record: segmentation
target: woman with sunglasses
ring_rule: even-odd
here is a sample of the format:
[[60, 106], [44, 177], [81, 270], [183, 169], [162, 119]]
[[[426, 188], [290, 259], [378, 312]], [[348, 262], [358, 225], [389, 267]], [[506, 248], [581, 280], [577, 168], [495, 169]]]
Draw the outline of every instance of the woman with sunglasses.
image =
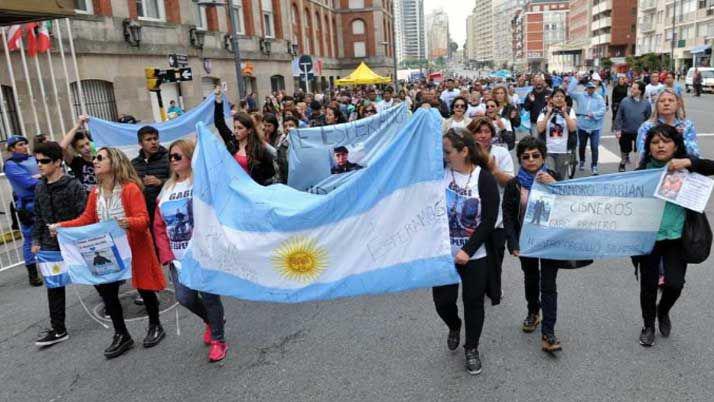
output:
[[502, 85], [497, 85], [492, 91], [493, 99], [497, 102], [499, 110], [497, 112], [500, 116], [508, 120], [513, 130], [521, 125], [521, 119], [518, 110], [511, 102], [511, 98], [506, 87]]
[[[153, 246], [153, 241], [149, 228], [149, 218], [142, 190], [142, 183], [128, 158], [118, 149], [105, 147], [100, 149], [95, 157], [94, 166], [98, 184], [90, 193], [83, 214], [75, 219], [58, 223], [50, 226], [52, 233], [58, 227], [72, 227], [83, 226], [103, 221], [116, 220], [119, 226], [126, 231], [132, 255], [132, 285], [136, 288], [143, 299], [149, 319], [149, 327], [142, 345], [147, 348], [155, 346], [166, 336], [159, 319], [159, 302], [156, 292], [166, 289], [166, 281]], [[118, 357], [132, 347], [134, 343], [126, 327], [118, 295], [121, 281], [94, 286], [100, 295], [111, 318], [115, 332], [111, 345], [103, 352], [106, 358]]]
[[222, 90], [218, 85], [215, 90], [214, 124], [225, 143], [228, 150], [240, 166], [250, 175], [253, 180], [262, 185], [272, 184], [275, 173], [273, 154], [259, 133], [254, 119], [247, 113], [239, 112], [233, 116], [233, 131], [228, 127], [222, 114]]
[[[492, 246], [490, 240], [497, 219], [499, 201], [497, 181], [488, 170], [488, 157], [479, 147], [469, 131], [457, 128], [449, 130], [443, 137], [444, 158], [447, 166], [443, 183], [446, 191], [450, 241], [457, 272], [461, 278], [465, 331], [465, 364], [467, 372], [475, 376], [482, 371], [478, 348], [484, 322], [484, 297], [487, 293], [492, 300], [500, 298], [500, 291], [494, 292], [491, 284], [497, 280]], [[437, 313], [448, 326], [447, 348], [454, 351], [459, 345], [462, 322], [459, 317], [457, 304], [459, 284], [433, 287], [433, 298]]]
[[154, 229], [159, 257], [162, 265], [168, 265], [179, 303], [196, 315], [205, 323], [203, 338], [204, 343], [210, 346], [208, 357], [210, 362], [216, 362], [224, 359], [228, 348], [224, 338], [224, 310], [220, 297], [214, 294], [196, 291], [185, 286], [179, 280], [180, 262], [191, 238], [194, 224], [192, 209], [192, 174], [191, 161], [195, 146], [192, 142], [184, 140], [176, 140], [169, 146], [169, 156], [171, 168], [171, 174], [158, 197], [158, 207], [155, 214]]
[[359, 111], [359, 119], [370, 117], [376, 114], [377, 112], [375, 104], [373, 102], [365, 101], [366, 104], [361, 107]]
[[515, 138], [510, 121], [498, 114], [499, 106], [495, 99], [490, 99], [485, 102], [486, 112], [485, 116], [489, 119], [495, 128], [497, 133], [496, 137], [497, 141], [506, 144], [510, 150], [515, 146]]
[[447, 119], [442, 119], [442, 134], [444, 134], [451, 128], [465, 128], [471, 123], [471, 119], [466, 116], [466, 111], [468, 107], [467, 101], [463, 96], [458, 96], [454, 98], [452, 105], [452, 115]]
[[527, 333], [534, 332], [540, 322], [539, 311], [543, 310], [542, 337], [542, 350], [549, 352], [561, 351], [561, 345], [554, 331], [557, 312], [557, 293], [556, 288], [557, 266], [553, 260], [525, 257], [520, 257], [519, 237], [528, 201], [530, 191], [534, 181], [545, 184], [551, 183], [558, 179], [558, 173], [545, 169], [545, 159], [547, 155], [547, 147], [543, 141], [532, 136], [527, 136], [519, 142], [516, 153], [520, 163], [520, 168], [517, 176], [508, 182], [505, 189], [503, 203], [503, 219], [507, 240], [508, 249], [511, 254], [519, 258], [524, 275], [525, 293], [528, 311], [527, 315], [522, 325], [522, 330]]

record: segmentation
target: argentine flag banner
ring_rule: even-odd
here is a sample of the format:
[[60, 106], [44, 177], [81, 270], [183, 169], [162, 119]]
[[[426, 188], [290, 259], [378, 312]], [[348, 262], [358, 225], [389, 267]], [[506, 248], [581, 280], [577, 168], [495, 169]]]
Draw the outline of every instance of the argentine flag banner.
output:
[[365, 168], [356, 173], [352, 179], [326, 195], [308, 193], [280, 184], [264, 187], [254, 182], [228, 153], [221, 141], [199, 124], [198, 145], [193, 158], [193, 237], [181, 261], [180, 282], [193, 289], [250, 300], [290, 303], [406, 290], [459, 282], [450, 249], [444, 189], [442, 185], [443, 163], [439, 114], [435, 111], [420, 110], [405, 128], [411, 134], [391, 143]]
[[290, 145], [288, 157], [289, 161], [288, 185], [296, 189], [317, 194], [327, 194], [351, 179], [356, 172], [371, 165], [374, 159], [387, 148], [387, 145], [403, 134], [402, 130], [409, 118], [406, 103], [401, 103], [371, 117], [337, 125], [291, 130], [289, 136]]
[[47, 288], [54, 288], [66, 286], [71, 283], [69, 274], [66, 266], [62, 258], [60, 251], [49, 251], [41, 250], [36, 256], [40, 270]]
[[[94, 144], [98, 147], [113, 147], [121, 149], [124, 153], [132, 157], [138, 155], [137, 133], [140, 128], [146, 125], [152, 126], [159, 131], [159, 138], [162, 144], [169, 144], [175, 140], [195, 134], [195, 126], [199, 121], [212, 126], [214, 119], [215, 94], [211, 94], [198, 105], [177, 118], [159, 123], [149, 123], [127, 124], [109, 121], [94, 117], [90, 117], [88, 124]], [[224, 117], [230, 116], [230, 107], [227, 99], [224, 95], [221, 105]], [[232, 128], [232, 123], [227, 125]]]
[[132, 257], [125, 230], [119, 227], [115, 220], [111, 220], [80, 227], [66, 228], [57, 228], [58, 239], [62, 255], [72, 283], [91, 285], [95, 285], [114, 282], [131, 278], [131, 261]]
[[653, 248], [662, 218], [665, 202], [653, 196], [662, 173], [661, 169], [644, 170], [590, 177], [566, 181], [545, 185], [535, 182], [530, 193], [521, 231], [520, 244], [522, 256], [566, 260], [601, 259], [635, 256], [649, 253]]

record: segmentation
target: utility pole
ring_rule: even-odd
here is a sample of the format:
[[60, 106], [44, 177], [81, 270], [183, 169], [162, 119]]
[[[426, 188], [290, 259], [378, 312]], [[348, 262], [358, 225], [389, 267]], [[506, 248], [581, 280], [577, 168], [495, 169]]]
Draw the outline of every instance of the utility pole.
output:
[[231, 22], [231, 44], [233, 51], [237, 83], [239, 100], [245, 98], [245, 89], [242, 74], [238, 35], [238, 16], [232, 3], [236, 0], [226, 0], [225, 3], [212, 0], [197, 0], [197, 4], [200, 6], [215, 6], [222, 5], [227, 6], [229, 18]]
[[397, 64], [397, 52], [396, 43], [397, 39], [396, 22], [396, 1], [392, 1], [392, 30], [393, 38], [392, 36], [393, 56], [393, 66], [394, 88], [394, 92], [395, 96], [398, 95], [398, 78], [397, 73], [398, 69]]
[[670, 66], [670, 71], [674, 71], [674, 53], [676, 34], [675, 26], [676, 22], [676, 4], [677, 6], [676, 0], [674, 0], [672, 8], [672, 36], [671, 41]]

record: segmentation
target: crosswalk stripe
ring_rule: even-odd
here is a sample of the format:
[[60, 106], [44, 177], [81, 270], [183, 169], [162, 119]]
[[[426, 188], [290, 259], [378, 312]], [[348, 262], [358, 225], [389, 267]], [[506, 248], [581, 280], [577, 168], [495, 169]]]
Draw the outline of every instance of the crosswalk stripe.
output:
[[[714, 137], [714, 133], [697, 133], [697, 137]], [[617, 138], [613, 135], [604, 135], [606, 136], [601, 136], [601, 139], [610, 139]]]

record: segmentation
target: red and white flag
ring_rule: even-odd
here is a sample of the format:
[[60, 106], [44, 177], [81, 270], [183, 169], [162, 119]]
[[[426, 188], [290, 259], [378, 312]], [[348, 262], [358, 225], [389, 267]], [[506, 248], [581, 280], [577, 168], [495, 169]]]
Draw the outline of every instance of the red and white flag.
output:
[[26, 50], [29, 57], [34, 57], [37, 53], [37, 37], [35, 31], [35, 27], [38, 25], [35, 22], [25, 23], [25, 30], [27, 33], [27, 43]]
[[7, 33], [7, 37], [8, 41], [7, 46], [8, 50], [11, 51], [19, 49], [20, 41], [22, 39], [23, 31], [21, 25], [12, 25]]
[[51, 21], [41, 21], [38, 28], [37, 45], [37, 49], [38, 53], [43, 53], [47, 51], [51, 48], [50, 32], [51, 26]]

